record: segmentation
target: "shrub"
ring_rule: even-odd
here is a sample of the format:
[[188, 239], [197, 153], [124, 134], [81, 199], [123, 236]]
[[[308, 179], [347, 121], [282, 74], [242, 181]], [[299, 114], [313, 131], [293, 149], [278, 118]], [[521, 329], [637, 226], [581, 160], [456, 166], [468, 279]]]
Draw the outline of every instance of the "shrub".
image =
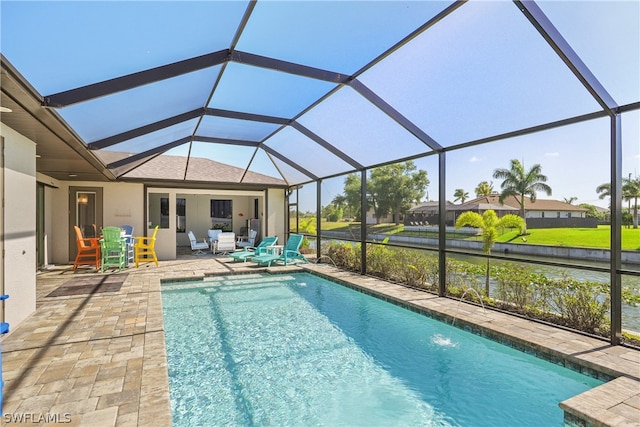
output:
[[550, 286], [556, 290], [553, 294], [553, 304], [555, 309], [564, 321], [566, 326], [590, 333], [599, 333], [604, 328], [608, 328], [607, 314], [610, 307], [610, 298], [606, 286], [601, 283], [590, 281], [578, 281], [564, 275], [559, 279], [551, 280]]
[[[486, 295], [482, 298], [485, 303], [532, 318], [541, 319], [589, 333], [604, 335], [609, 327], [607, 316], [610, 305], [608, 290], [605, 284], [589, 281], [577, 281], [565, 275], [558, 279], [551, 279], [542, 274], [536, 272], [526, 264], [507, 263], [500, 266], [493, 266], [491, 272], [497, 283], [495, 300]], [[416, 250], [389, 247], [384, 243], [367, 245], [367, 270], [369, 274], [388, 280], [431, 291], [437, 291], [439, 284], [439, 265], [437, 256]], [[470, 288], [474, 288], [481, 296], [485, 291], [483, 285], [485, 266], [463, 261], [447, 259], [446, 268], [446, 290], [449, 295], [460, 296]], [[336, 266], [354, 271], [361, 271], [360, 244], [331, 242], [326, 251]], [[637, 302], [637, 295], [626, 293], [626, 300]], [[475, 300], [475, 293], [470, 293], [470, 298]]]
[[355, 245], [348, 243], [341, 243], [333, 242], [328, 245], [326, 253], [336, 266], [353, 271], [360, 271], [360, 244]]
[[511, 304], [521, 310], [527, 306], [533, 304], [535, 300], [534, 295], [535, 293], [533, 284], [535, 279], [531, 268], [526, 265], [507, 264], [506, 266], [494, 267], [493, 274], [497, 281], [496, 298], [504, 303]]
[[[485, 292], [482, 283], [485, 273], [485, 266], [483, 266], [467, 262], [450, 259], [447, 259], [446, 264], [446, 276], [445, 280], [448, 293], [454, 295], [461, 296], [467, 288], [473, 288], [481, 294]], [[435, 280], [437, 281], [437, 276]]]

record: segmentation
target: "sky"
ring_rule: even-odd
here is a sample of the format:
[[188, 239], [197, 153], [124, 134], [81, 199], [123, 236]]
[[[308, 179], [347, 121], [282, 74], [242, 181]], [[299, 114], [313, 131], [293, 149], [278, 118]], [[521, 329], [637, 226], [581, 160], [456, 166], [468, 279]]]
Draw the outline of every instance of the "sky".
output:
[[[511, 1], [471, 1], [360, 75], [357, 79], [443, 147], [597, 111], [601, 108]], [[42, 96], [227, 48], [246, 7], [246, 2], [161, 2], [1, 1], [1, 51]], [[342, 73], [354, 73], [449, 3], [445, 2], [259, 1], [236, 49]], [[58, 110], [87, 143], [202, 106], [292, 118], [336, 85], [234, 62], [228, 64], [212, 99], [208, 97], [223, 66], [218, 66]], [[609, 181], [609, 120], [597, 120], [447, 153], [447, 199], [453, 201], [454, 190], [461, 188], [473, 196], [478, 182], [487, 180], [498, 190], [501, 183], [491, 177], [495, 168], [507, 168], [511, 159], [518, 159], [528, 167], [539, 163], [554, 193], [537, 197], [560, 199], [576, 197], [577, 202], [608, 206], [608, 200], [600, 200], [594, 188]], [[640, 0], [579, 1], [542, 1], [539, 6], [619, 106], [640, 101]], [[350, 87], [345, 87], [296, 120], [365, 166], [431, 151], [422, 142], [402, 128]], [[350, 165], [326, 152], [290, 126], [266, 143], [318, 176], [346, 172]], [[255, 157], [249, 148], [194, 143], [193, 153], [244, 168], [253, 159], [252, 170], [274, 176], [279, 172], [263, 151]], [[260, 140], [273, 132], [273, 125], [207, 118], [196, 133], [235, 139]], [[640, 176], [640, 112], [623, 113], [623, 176]], [[196, 125], [188, 123], [112, 147], [120, 151], [139, 151], [189, 135]], [[431, 181], [426, 199], [437, 200], [437, 155], [416, 160], [417, 167], [426, 170]], [[291, 183], [310, 179], [277, 159], [275, 163]], [[343, 177], [325, 181], [328, 202], [343, 189]], [[315, 204], [315, 191], [305, 191], [304, 204]], [[185, 154], [189, 146], [174, 149], [171, 154]]]

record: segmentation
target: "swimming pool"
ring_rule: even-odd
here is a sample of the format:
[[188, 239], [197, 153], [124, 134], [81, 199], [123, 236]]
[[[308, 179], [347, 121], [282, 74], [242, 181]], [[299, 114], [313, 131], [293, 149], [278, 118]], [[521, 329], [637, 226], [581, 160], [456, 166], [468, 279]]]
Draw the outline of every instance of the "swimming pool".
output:
[[601, 381], [348, 288], [308, 273], [290, 275], [251, 274], [209, 277], [203, 281], [166, 283], [162, 285], [163, 304], [173, 422], [175, 426], [251, 425], [404, 426], [542, 426], [563, 425], [563, 412], [558, 406], [559, 402], [601, 384]]

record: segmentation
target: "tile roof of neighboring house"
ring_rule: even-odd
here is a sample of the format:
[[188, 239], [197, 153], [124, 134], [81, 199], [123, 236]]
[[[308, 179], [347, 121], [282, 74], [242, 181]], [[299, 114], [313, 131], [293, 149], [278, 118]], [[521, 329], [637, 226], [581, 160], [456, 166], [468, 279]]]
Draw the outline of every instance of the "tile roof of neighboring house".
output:
[[487, 203], [481, 200], [472, 200], [474, 201], [467, 202], [463, 204], [452, 206], [446, 209], [454, 211], [469, 211], [467, 210], [480, 211], [493, 210], [497, 212], [502, 212], [506, 211], [513, 212], [518, 212], [519, 208], [512, 207], [506, 204], [502, 205], [498, 203]]
[[[191, 157], [188, 166], [188, 171], [185, 178], [186, 157], [181, 156], [161, 155], [133, 170], [123, 174], [121, 178], [172, 180], [180, 180], [225, 183], [241, 183], [276, 185], [286, 185], [287, 183], [282, 179], [250, 171], [245, 173], [245, 169], [203, 158]], [[122, 153], [113, 152], [108, 156], [114, 159], [106, 159], [104, 149], [101, 154], [102, 160], [108, 163], [127, 156]]]
[[[424, 202], [417, 205], [411, 208], [410, 208], [408, 212], [415, 213], [437, 210], [439, 209], [439, 202], [437, 201], [430, 201], [428, 202]], [[450, 201], [446, 201], [446, 205], [448, 210], [448, 207], [454, 205]]]
[[[586, 212], [587, 209], [558, 200], [537, 198], [535, 202], [532, 202], [529, 197], [526, 197], [525, 208], [528, 211], [561, 211]], [[463, 205], [465, 208], [469, 205], [473, 205], [482, 203], [500, 206], [499, 195], [497, 194], [492, 194], [488, 196], [483, 196], [466, 202], [458, 207], [458, 211]], [[520, 210], [520, 203], [515, 197], [511, 196], [504, 200], [504, 205]]]

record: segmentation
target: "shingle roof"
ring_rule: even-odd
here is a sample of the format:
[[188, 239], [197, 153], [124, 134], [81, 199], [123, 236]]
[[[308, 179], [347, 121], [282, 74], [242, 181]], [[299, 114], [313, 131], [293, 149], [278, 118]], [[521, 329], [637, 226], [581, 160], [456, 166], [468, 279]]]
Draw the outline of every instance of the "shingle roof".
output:
[[[417, 205], [411, 208], [408, 212], [413, 213], [427, 212], [436, 211], [439, 209], [439, 201], [430, 201], [428, 202], [424, 202]], [[446, 201], [447, 209], [454, 205], [450, 201]]]
[[488, 203], [480, 201], [471, 201], [460, 205], [456, 205], [448, 208], [448, 210], [461, 211], [465, 211], [470, 210], [483, 212], [487, 210], [493, 210], [497, 212], [502, 211], [517, 211], [520, 209], [504, 204]]
[[[286, 185], [284, 180], [250, 171], [245, 172], [246, 169], [204, 158], [191, 157], [187, 168], [187, 157], [166, 155], [157, 157], [124, 174], [123, 177], [132, 179], [185, 180], [192, 182], [207, 182], [275, 185], [275, 186]], [[112, 152], [104, 152], [100, 157], [107, 162], [128, 156], [127, 154]], [[185, 167], [187, 172], [185, 177]]]
[[[530, 198], [526, 196], [525, 205], [525, 209], [528, 211], [561, 211], [586, 212], [587, 209], [558, 200], [536, 198], [535, 202], [532, 202]], [[472, 206], [479, 204], [486, 204], [498, 206], [507, 206], [520, 210], [520, 205], [519, 200], [512, 196], [508, 197], [501, 204], [498, 194], [492, 194], [488, 196], [483, 196], [464, 203], [460, 207], [468, 207], [472, 210]]]

